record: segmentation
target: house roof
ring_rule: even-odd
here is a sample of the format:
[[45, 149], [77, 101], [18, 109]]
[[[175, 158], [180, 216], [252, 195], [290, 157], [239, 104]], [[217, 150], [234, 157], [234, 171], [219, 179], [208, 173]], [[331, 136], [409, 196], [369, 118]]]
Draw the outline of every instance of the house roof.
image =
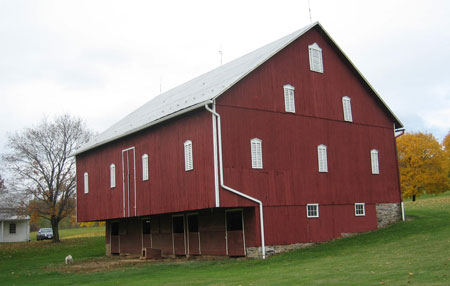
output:
[[29, 220], [30, 218], [29, 216], [25, 216], [19, 215], [17, 214], [14, 208], [0, 208], [0, 221], [14, 221], [25, 220]]
[[319, 26], [325, 33], [341, 53], [346, 57], [349, 62], [374, 93], [379, 101], [393, 118], [397, 127], [403, 127], [402, 123], [398, 120], [392, 112], [373, 88], [322, 27], [319, 22], [315, 22], [282, 38], [243, 56], [197, 77], [166, 92], [161, 94], [134, 111], [112, 126], [92, 139], [75, 152], [76, 155], [149, 127], [197, 108], [203, 107], [206, 103], [210, 102], [222, 94], [242, 79], [285, 47], [314, 27]]

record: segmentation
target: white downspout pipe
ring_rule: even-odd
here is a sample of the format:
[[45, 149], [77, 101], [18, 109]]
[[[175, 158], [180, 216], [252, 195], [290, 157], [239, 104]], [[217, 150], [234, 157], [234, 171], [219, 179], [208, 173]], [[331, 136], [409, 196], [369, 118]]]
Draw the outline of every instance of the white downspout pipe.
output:
[[402, 222], [403, 221], [407, 220], [405, 218], [405, 214], [404, 203], [402, 200], [401, 205], [402, 218]]
[[[264, 228], [263, 209], [263, 205], [261, 201], [257, 199], [226, 186], [224, 183], [223, 167], [222, 152], [222, 147], [221, 124], [221, 118], [219, 114], [214, 110], [208, 107], [208, 104], [205, 104], [205, 108], [211, 113], [217, 117], [218, 139], [218, 151], [219, 159], [220, 181], [220, 186], [226, 190], [254, 202], [259, 204], [260, 218], [261, 240], [262, 250], [262, 254], [264, 260], [265, 258], [265, 243]], [[210, 102], [214, 107], [215, 110], [215, 102]], [[218, 156], [215, 153], [214, 156]]]

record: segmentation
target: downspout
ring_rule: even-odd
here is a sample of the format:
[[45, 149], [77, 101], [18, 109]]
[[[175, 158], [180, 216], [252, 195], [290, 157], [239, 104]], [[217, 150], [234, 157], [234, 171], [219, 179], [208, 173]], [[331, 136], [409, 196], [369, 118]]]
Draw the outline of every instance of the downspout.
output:
[[[237, 195], [245, 198], [258, 204], [259, 204], [260, 220], [261, 238], [262, 254], [264, 260], [265, 258], [265, 243], [264, 228], [263, 209], [263, 205], [261, 201], [257, 199], [226, 186], [224, 183], [222, 152], [222, 147], [221, 124], [221, 118], [219, 114], [215, 110], [215, 102], [211, 101], [209, 104], [213, 104], [213, 109], [208, 107], [208, 103], [204, 107], [217, 118], [218, 140], [219, 169], [220, 173], [220, 186], [226, 190]], [[218, 149], [214, 148], [215, 153], [214, 156], [217, 157], [217, 150]], [[216, 141], [216, 137], [214, 137], [212, 141]], [[213, 129], [213, 137], [214, 135], [214, 128]]]
[[[395, 123], [394, 126], [394, 139], [396, 155], [397, 168], [398, 174], [399, 183], [400, 197], [402, 198], [401, 191], [400, 175], [399, 172], [397, 148], [396, 139], [403, 135], [405, 131], [405, 128], [403, 128], [395, 129]], [[402, 221], [405, 221], [405, 212], [403, 199], [401, 202]], [[401, 133], [397, 135], [395, 133], [397, 132], [401, 132]]]

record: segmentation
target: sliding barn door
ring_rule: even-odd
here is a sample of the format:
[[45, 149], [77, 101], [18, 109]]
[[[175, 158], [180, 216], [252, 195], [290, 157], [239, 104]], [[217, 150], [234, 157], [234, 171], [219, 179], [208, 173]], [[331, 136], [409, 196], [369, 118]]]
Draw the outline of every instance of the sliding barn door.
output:
[[123, 216], [125, 217], [136, 216], [136, 171], [135, 152], [135, 148], [133, 147], [122, 151], [123, 189]]

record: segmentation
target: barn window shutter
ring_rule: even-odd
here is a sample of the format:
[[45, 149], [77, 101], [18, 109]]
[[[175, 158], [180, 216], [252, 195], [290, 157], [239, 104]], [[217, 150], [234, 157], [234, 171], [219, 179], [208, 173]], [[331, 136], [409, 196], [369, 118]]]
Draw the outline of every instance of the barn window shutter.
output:
[[142, 175], [143, 181], [145, 181], [149, 179], [149, 164], [148, 155], [146, 154], [145, 153], [142, 157]]
[[251, 139], [251, 152], [252, 168], [255, 169], [261, 169], [263, 168], [262, 155], [262, 140], [257, 138], [253, 138], [255, 139]]
[[116, 169], [115, 164], [111, 164], [110, 167], [110, 187], [112, 188], [116, 187]]
[[371, 162], [372, 174], [379, 174], [379, 165], [378, 150], [374, 149], [370, 151], [371, 155]]
[[349, 97], [345, 96], [343, 97], [342, 98], [343, 110], [344, 116], [344, 120], [350, 122], [352, 122], [352, 117], [351, 104], [351, 100]]
[[309, 45], [309, 56], [310, 66], [310, 70], [316, 72], [323, 73], [323, 66], [322, 53], [322, 49], [317, 45], [319, 44], [315, 43], [311, 45]]
[[285, 107], [285, 111], [288, 112], [295, 113], [295, 91], [294, 93], [295, 88], [291, 85], [284, 85], [284, 93]]
[[88, 174], [86, 171], [84, 174], [84, 193], [87, 194], [89, 193], [89, 181]]
[[193, 170], [193, 156], [192, 145], [192, 141], [188, 140], [184, 143], [185, 167], [185, 171], [188, 171]]
[[327, 155], [327, 146], [326, 146], [322, 144], [317, 147], [318, 153], [318, 160], [319, 172], [328, 172]]

